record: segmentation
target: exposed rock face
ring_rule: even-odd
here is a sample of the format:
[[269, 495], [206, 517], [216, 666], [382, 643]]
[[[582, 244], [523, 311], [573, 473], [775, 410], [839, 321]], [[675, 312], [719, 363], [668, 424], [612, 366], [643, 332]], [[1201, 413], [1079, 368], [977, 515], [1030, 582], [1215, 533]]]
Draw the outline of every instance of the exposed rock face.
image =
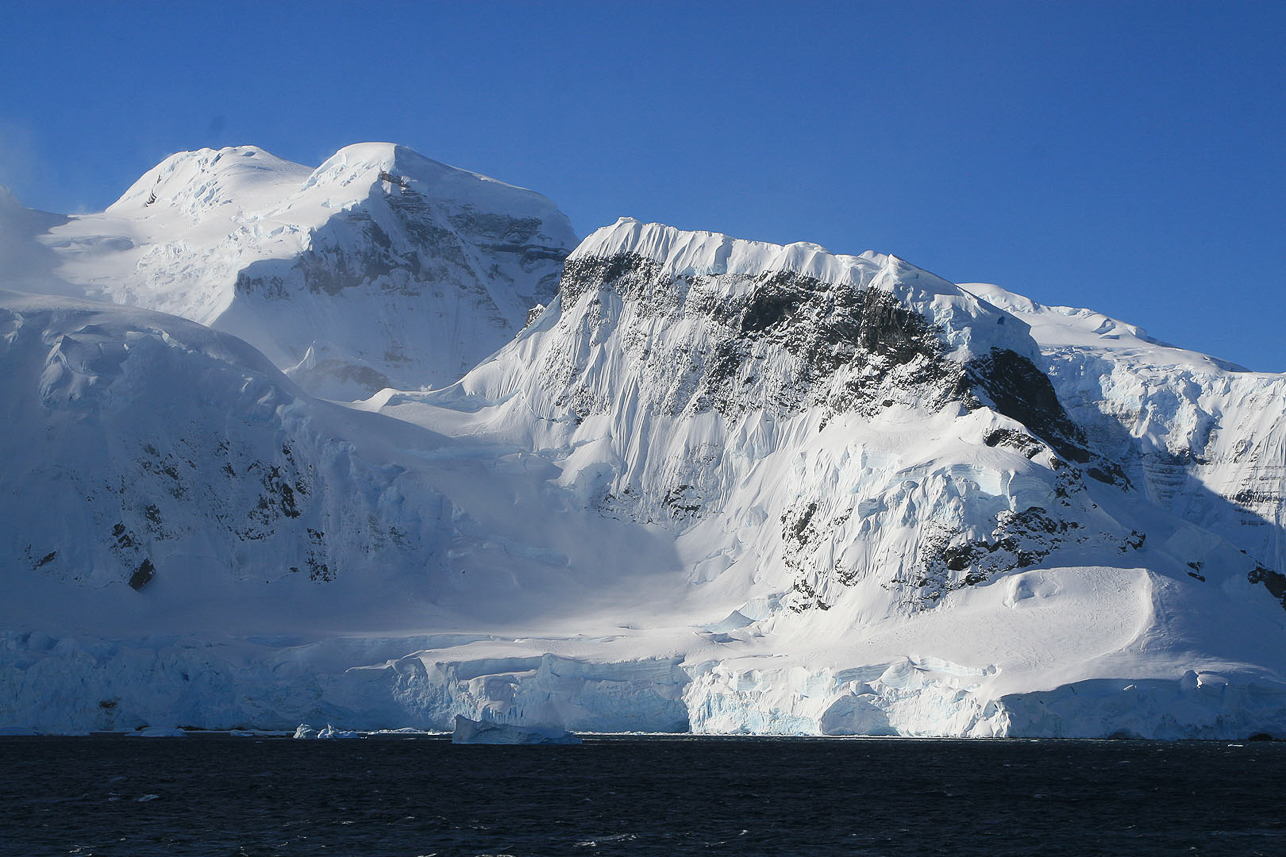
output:
[[[632, 327], [699, 326], [691, 339], [672, 352], [653, 354], [650, 338], [632, 330], [623, 341], [628, 359], [643, 371], [648, 381], [660, 382], [662, 373], [671, 377], [660, 405], [666, 413], [695, 415], [712, 409], [728, 417], [761, 407], [777, 415], [789, 415], [816, 405], [833, 412], [868, 411], [883, 406], [884, 394], [902, 398], [927, 393], [939, 403], [956, 393], [963, 377], [958, 365], [943, 363], [944, 348], [931, 325], [883, 291], [839, 285], [788, 270], [732, 275], [667, 274], [659, 263], [630, 253], [608, 258], [579, 255], [568, 264], [559, 293], [564, 307], [575, 308], [586, 293], [592, 308], [590, 338], [605, 335], [622, 323], [621, 312], [634, 316], [623, 321]], [[595, 401], [583, 366], [565, 362], [561, 370], [568, 403], [581, 419], [606, 405]]]
[[1070, 419], [1047, 376], [1028, 358], [1005, 349], [996, 349], [969, 362], [968, 369], [971, 377], [992, 402], [996, 411], [1023, 424], [1030, 432], [1044, 440], [1066, 460], [1081, 463], [1087, 462], [1091, 456], [1087, 449], [1084, 431]]
[[[1085, 493], [1084, 475], [1130, 490], [1119, 469], [1096, 454], [1058, 399], [1024, 324], [944, 281], [888, 256], [836, 257], [812, 245], [776, 247], [624, 220], [588, 238], [567, 261], [557, 301], [512, 344], [449, 391], [390, 400], [385, 411], [434, 424], [434, 408], [467, 409], [486, 431], [564, 453], [562, 480], [589, 506], [611, 515], [688, 530], [705, 520], [729, 533], [719, 552], [729, 566], [741, 561], [780, 568], [783, 608], [825, 610], [868, 587], [893, 610], [930, 608], [950, 591], [1036, 564], [1064, 546], [1130, 551], [1133, 530], [1105, 512]], [[927, 434], [923, 441], [958, 445], [940, 459], [906, 432]], [[432, 406], [417, 413], [414, 400]]]
[[[1213, 358], [1157, 342], [1139, 328], [1086, 309], [1044, 306], [994, 286], [970, 283], [968, 289], [1030, 324], [1058, 394], [1093, 445], [1119, 466], [1106, 476], [1137, 486], [1147, 500], [1226, 539], [1265, 569], [1286, 570], [1286, 421], [1281, 420], [1281, 402], [1286, 399], [1286, 377], [1251, 372]], [[1267, 584], [1272, 575], [1252, 571], [1258, 581]], [[1195, 555], [1190, 561], [1204, 568], [1205, 562]]]
[[88, 291], [111, 300], [176, 314], [246, 338], [309, 391], [337, 398], [363, 397], [384, 387], [416, 388], [450, 383], [513, 336], [523, 325], [529, 308], [552, 298], [563, 260], [576, 241], [566, 217], [541, 195], [429, 160], [399, 145], [361, 144], [345, 148], [315, 170], [280, 160], [252, 146], [179, 153], [151, 170], [103, 214], [77, 216], [50, 231], [44, 240], [62, 259], [61, 274]]

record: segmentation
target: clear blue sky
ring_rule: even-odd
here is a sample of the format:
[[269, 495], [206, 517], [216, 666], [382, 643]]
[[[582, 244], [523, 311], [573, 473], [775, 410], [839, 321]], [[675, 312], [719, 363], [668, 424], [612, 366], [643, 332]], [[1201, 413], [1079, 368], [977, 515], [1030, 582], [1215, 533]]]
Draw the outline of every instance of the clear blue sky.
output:
[[1286, 2], [1132, 2], [570, 3], [21, 2], [0, 0], [0, 178], [29, 206], [58, 211], [100, 210], [159, 159], [181, 149], [254, 143], [284, 158], [314, 165], [345, 143], [372, 140], [400, 141], [431, 157], [542, 191], [567, 211], [581, 236], [624, 215], [774, 242], [815, 241], [836, 252], [888, 251], [955, 281], [992, 281], [1046, 303], [1088, 306], [1142, 325], [1161, 338], [1268, 371], [1286, 371]]

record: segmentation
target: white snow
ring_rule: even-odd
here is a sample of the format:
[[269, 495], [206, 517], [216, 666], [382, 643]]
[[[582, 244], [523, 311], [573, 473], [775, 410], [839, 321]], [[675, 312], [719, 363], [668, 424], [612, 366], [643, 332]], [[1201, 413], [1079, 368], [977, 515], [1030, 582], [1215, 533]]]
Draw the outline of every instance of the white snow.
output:
[[1132, 464], [1131, 478], [1147, 492], [1151, 500], [1220, 535], [1275, 570], [1286, 570], [1286, 425], [1280, 404], [1286, 400], [1286, 375], [1249, 372], [1228, 362], [1155, 341], [1138, 327], [1086, 309], [1046, 307], [993, 285], [967, 284], [962, 287], [1028, 322], [1060, 396], [1076, 419], [1086, 426], [1095, 442]]
[[[956, 286], [887, 255], [836, 256], [806, 243], [782, 247], [624, 220], [589, 237], [569, 259], [650, 263], [646, 277], [569, 289], [461, 380], [440, 390], [387, 389], [350, 408], [314, 398], [280, 372], [285, 347], [267, 356], [229, 333], [133, 305], [0, 293], [0, 394], [7, 430], [0, 438], [0, 584], [0, 729], [50, 732], [293, 729], [301, 739], [400, 728], [447, 730], [461, 717], [514, 734], [532, 729], [785, 734], [1145, 736], [1227, 738], [1286, 733], [1286, 612], [1254, 574], [1283, 567], [1283, 376], [1249, 373], [1149, 340], [1141, 330], [1087, 311], [1043, 307], [994, 287]], [[379, 144], [346, 148], [314, 172], [249, 148], [176, 155], [148, 174], [108, 212], [52, 228], [63, 277], [125, 303], [169, 305], [222, 327], [240, 261], [292, 263], [338, 210], [380, 218], [395, 174], [430, 197], [541, 220], [543, 198]], [[814, 277], [833, 302], [874, 289], [926, 318], [939, 358], [809, 361], [816, 322], [750, 339], [721, 314], [780, 272]], [[1117, 463], [1134, 488], [1101, 482], [993, 406], [943, 394], [975, 359], [997, 347], [1028, 357], [1047, 372], [1100, 464]], [[334, 295], [281, 304], [284, 332], [331, 324], [298, 355], [297, 378], [372, 337], [354, 303], [311, 315]], [[454, 304], [461, 330], [491, 311]], [[731, 348], [739, 362], [724, 375], [714, 371]]]
[[528, 309], [552, 293], [562, 258], [576, 243], [568, 220], [544, 196], [427, 159], [400, 145], [368, 142], [343, 148], [314, 171], [251, 146], [178, 153], [146, 173], [103, 213], [74, 216], [39, 237], [57, 257], [57, 274], [88, 296], [175, 314], [234, 334], [252, 343], [311, 390], [336, 398], [364, 397], [386, 385], [423, 386], [448, 384], [522, 328]]

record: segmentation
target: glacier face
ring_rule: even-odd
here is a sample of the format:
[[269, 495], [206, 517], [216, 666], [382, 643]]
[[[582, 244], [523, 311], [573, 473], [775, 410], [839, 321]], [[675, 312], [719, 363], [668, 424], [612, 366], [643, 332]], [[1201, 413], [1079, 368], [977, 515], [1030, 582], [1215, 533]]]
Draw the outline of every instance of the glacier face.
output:
[[[993, 286], [951, 284], [890, 255], [836, 256], [813, 244], [772, 245], [624, 219], [593, 234], [565, 258], [510, 222], [478, 216], [488, 205], [537, 220], [544, 199], [383, 146], [356, 146], [311, 172], [251, 149], [182, 154], [161, 164], [102, 216], [139, 230], [155, 208], [195, 236], [155, 252], [87, 217], [48, 230], [64, 279], [124, 303], [158, 302], [215, 328], [135, 307], [9, 293], [0, 297], [0, 358], [9, 426], [0, 475], [9, 489], [0, 629], [0, 727], [76, 731], [164, 726], [293, 728], [302, 721], [354, 728], [450, 728], [455, 718], [600, 731], [805, 734], [1223, 737], [1286, 733], [1286, 578], [1282, 578], [1281, 376], [1254, 374], [1151, 341], [1141, 330], [1084, 310], [1043, 307]], [[295, 383], [337, 394], [320, 344], [296, 364], [250, 334], [254, 317], [287, 334], [351, 298], [389, 292], [418, 306], [434, 297], [411, 283], [433, 258], [473, 263], [482, 244], [498, 258], [562, 271], [556, 294], [536, 279], [508, 322], [517, 335], [448, 387], [421, 376], [346, 407], [315, 398]], [[377, 342], [365, 314], [335, 311], [322, 325], [331, 344]], [[453, 304], [455, 326], [492, 325], [494, 301]], [[415, 223], [451, 224], [455, 238], [411, 233]], [[221, 269], [228, 242], [251, 250]], [[345, 198], [337, 214], [304, 203]], [[305, 222], [311, 210], [306, 242], [281, 224]], [[464, 199], [453, 221], [440, 200]]]
[[427, 159], [400, 145], [367, 143], [346, 147], [315, 169], [288, 162], [252, 146], [178, 153], [146, 173], [102, 214], [78, 215], [48, 230], [40, 240], [59, 257], [58, 275], [91, 296], [178, 315], [234, 334], [256, 346], [309, 391], [332, 398], [353, 399], [389, 386], [412, 388], [449, 384], [520, 330], [531, 307], [552, 298], [563, 259], [577, 242], [567, 218], [541, 195]]

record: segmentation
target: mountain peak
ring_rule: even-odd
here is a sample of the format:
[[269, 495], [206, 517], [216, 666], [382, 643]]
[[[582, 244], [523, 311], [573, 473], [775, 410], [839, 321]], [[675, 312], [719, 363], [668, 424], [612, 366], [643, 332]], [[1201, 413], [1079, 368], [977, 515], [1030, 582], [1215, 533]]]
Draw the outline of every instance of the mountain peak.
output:
[[597, 230], [582, 242], [566, 260], [570, 271], [597, 260], [625, 257], [648, 264], [659, 281], [696, 277], [726, 278], [723, 288], [737, 294], [754, 290], [756, 279], [781, 275], [800, 277], [853, 293], [872, 287], [886, 292], [931, 323], [959, 362], [985, 354], [994, 348], [1014, 351], [1032, 360], [1038, 357], [1024, 323], [954, 284], [891, 255], [868, 250], [858, 255], [834, 254], [819, 245], [802, 241], [784, 245], [736, 238], [713, 232], [681, 230], [670, 226], [623, 217], [614, 224]]
[[301, 192], [320, 188], [330, 191], [351, 186], [364, 190], [381, 181], [392, 187], [482, 210], [503, 210], [516, 216], [548, 217], [557, 210], [549, 199], [534, 191], [508, 184], [493, 178], [431, 159], [402, 144], [376, 142], [353, 144], [342, 148], [314, 170], [304, 183]]
[[666, 276], [717, 276], [727, 274], [760, 274], [766, 272], [789, 271], [806, 275], [831, 283], [860, 286], [889, 258], [869, 251], [859, 256], [835, 256], [820, 245], [804, 242], [782, 245], [759, 241], [733, 238], [722, 233], [684, 230], [658, 223], [646, 223], [630, 217], [621, 217], [615, 224], [601, 228], [588, 237], [569, 258], [608, 257], [628, 253], [659, 263]]
[[566, 216], [545, 196], [426, 158], [401, 144], [378, 142], [345, 146], [315, 169], [280, 159], [255, 146], [177, 152], [146, 173], [106, 213], [77, 216], [40, 238], [58, 258], [60, 275], [85, 293], [185, 317], [244, 337], [310, 390], [341, 398], [368, 395], [383, 387], [450, 383], [518, 332], [532, 307], [552, 299], [564, 257], [577, 240]]
[[271, 187], [297, 185], [309, 172], [307, 167], [281, 159], [256, 146], [234, 146], [216, 150], [209, 148], [180, 152], [170, 156], [142, 175], [107, 211], [114, 214], [131, 213], [159, 204], [186, 208], [190, 215], [230, 200], [240, 201], [267, 185]]

